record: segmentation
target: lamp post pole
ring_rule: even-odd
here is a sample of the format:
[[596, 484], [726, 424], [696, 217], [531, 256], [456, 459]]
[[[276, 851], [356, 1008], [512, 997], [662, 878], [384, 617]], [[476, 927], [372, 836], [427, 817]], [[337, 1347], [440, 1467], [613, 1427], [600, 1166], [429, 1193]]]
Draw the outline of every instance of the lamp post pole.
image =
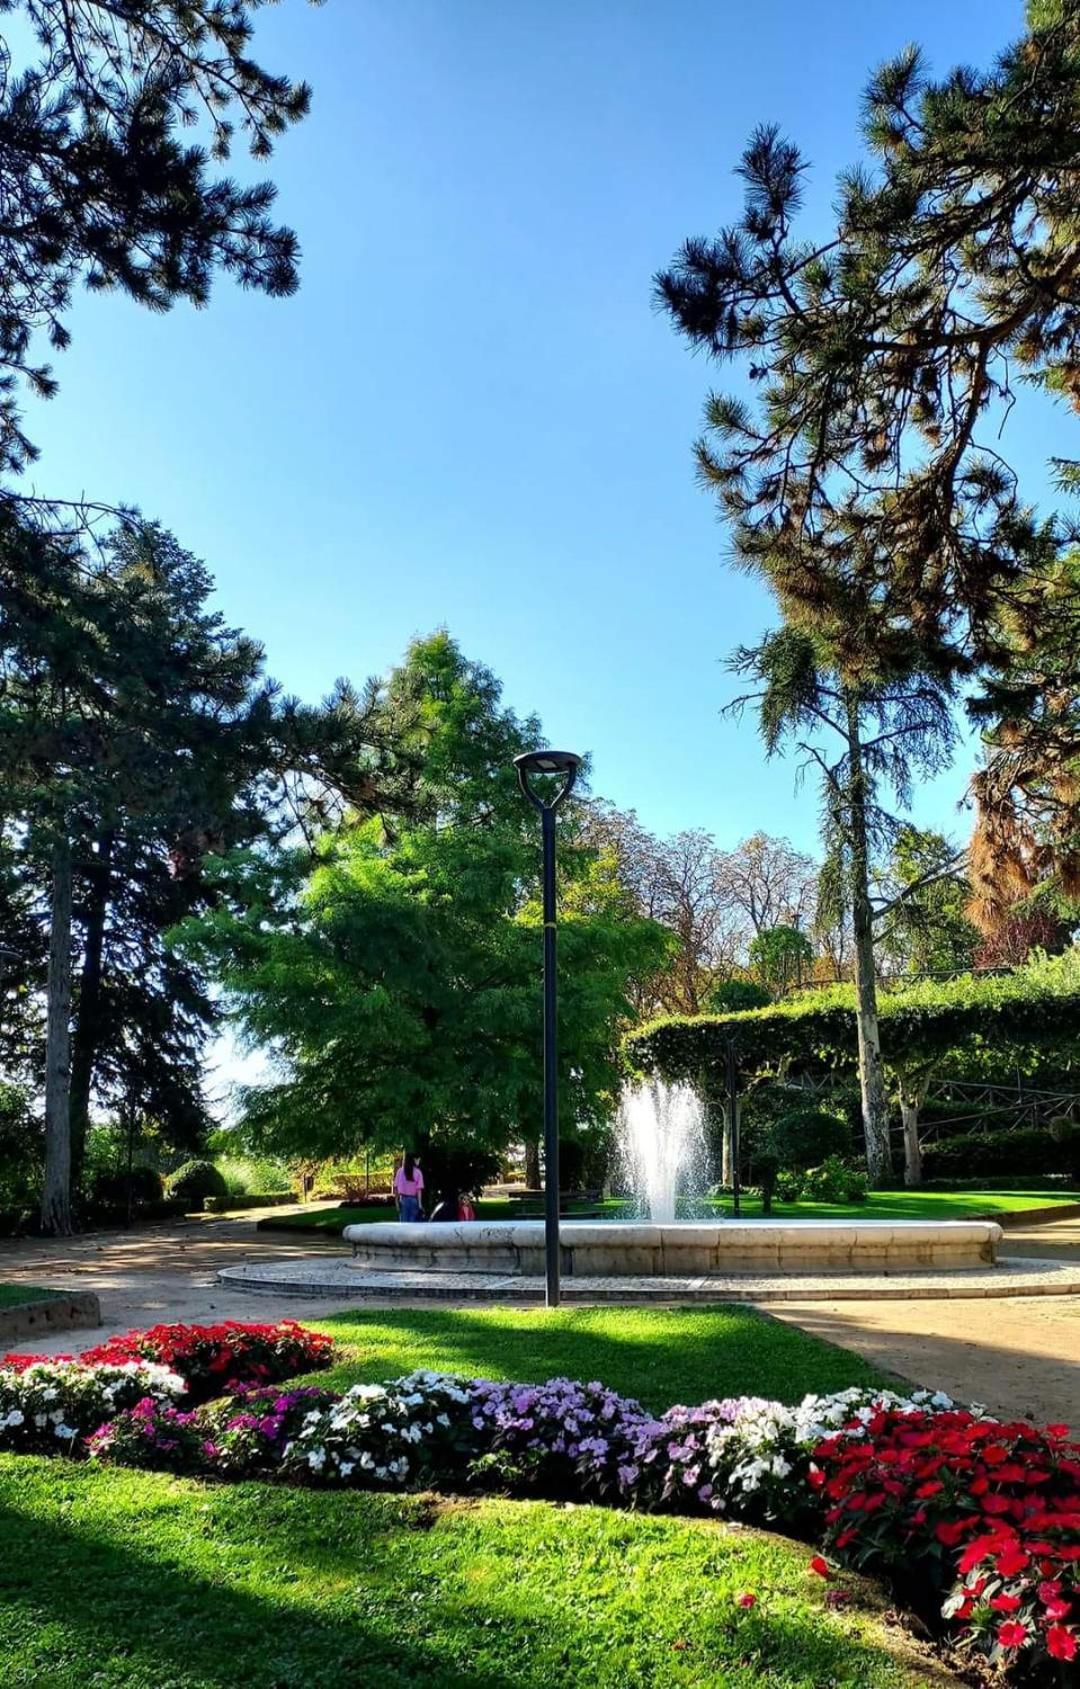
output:
[[[514, 760], [523, 796], [540, 812], [542, 829], [543, 949], [543, 1074], [546, 1306], [558, 1307], [561, 1300], [561, 1272], [559, 1237], [559, 1168], [556, 939], [556, 813], [572, 789], [581, 758], [572, 753], [544, 751], [523, 754]], [[563, 776], [555, 795], [544, 798], [531, 786], [529, 776], [534, 774]]]

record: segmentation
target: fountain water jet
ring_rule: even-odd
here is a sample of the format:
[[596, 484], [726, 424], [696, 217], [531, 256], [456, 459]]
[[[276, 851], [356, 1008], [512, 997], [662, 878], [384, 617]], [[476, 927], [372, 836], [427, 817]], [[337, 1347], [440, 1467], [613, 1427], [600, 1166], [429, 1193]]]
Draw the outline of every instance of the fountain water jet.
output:
[[632, 1193], [637, 1213], [655, 1224], [674, 1222], [678, 1197], [702, 1196], [708, 1187], [709, 1161], [704, 1108], [694, 1089], [686, 1083], [669, 1084], [658, 1079], [629, 1088], [622, 1097], [616, 1124], [617, 1165], [621, 1179]]

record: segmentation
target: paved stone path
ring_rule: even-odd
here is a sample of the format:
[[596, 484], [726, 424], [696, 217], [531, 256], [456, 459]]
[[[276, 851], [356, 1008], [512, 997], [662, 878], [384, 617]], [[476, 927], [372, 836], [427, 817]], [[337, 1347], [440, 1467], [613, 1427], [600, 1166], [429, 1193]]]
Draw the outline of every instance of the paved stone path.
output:
[[[979, 1400], [998, 1412], [1080, 1424], [1080, 1296], [1046, 1296], [1011, 1300], [788, 1302], [769, 1309], [774, 1315], [863, 1354], [888, 1370], [967, 1400]], [[251, 1214], [242, 1219], [194, 1220], [122, 1233], [85, 1236], [60, 1243], [37, 1239], [0, 1244], [0, 1280], [94, 1290], [101, 1299], [104, 1321], [100, 1336], [157, 1320], [294, 1317], [317, 1319], [348, 1303], [320, 1298], [254, 1296], [216, 1283], [219, 1268], [254, 1261], [282, 1261], [319, 1254], [341, 1260], [341, 1244], [256, 1233]], [[1004, 1249], [1007, 1255], [1080, 1262], [1080, 1217], [1007, 1232]], [[35, 1345], [57, 1353], [84, 1345], [78, 1332]]]

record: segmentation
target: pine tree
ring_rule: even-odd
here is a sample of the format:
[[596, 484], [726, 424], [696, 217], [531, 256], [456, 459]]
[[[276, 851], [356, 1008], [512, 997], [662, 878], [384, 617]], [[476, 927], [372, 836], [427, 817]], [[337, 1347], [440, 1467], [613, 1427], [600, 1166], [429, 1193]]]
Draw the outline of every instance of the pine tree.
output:
[[[241, 187], [214, 167], [228, 158], [238, 126], [255, 158], [266, 158], [278, 136], [307, 113], [311, 94], [305, 85], [265, 71], [251, 56], [252, 15], [266, 0], [122, 0], [5, 0], [2, 11], [19, 14], [20, 28], [10, 43], [0, 41], [0, 161], [5, 203], [0, 245], [0, 473], [22, 470], [36, 454], [21, 425], [17, 388], [20, 381], [44, 397], [56, 390], [50, 367], [37, 361], [33, 343], [42, 335], [58, 351], [69, 343], [65, 319], [79, 281], [94, 290], [119, 289], [150, 309], [164, 310], [180, 299], [204, 305], [218, 269], [269, 295], [289, 294], [297, 285], [297, 237], [269, 217], [276, 191], [269, 182]], [[180, 138], [190, 124], [202, 131], [193, 143]]]

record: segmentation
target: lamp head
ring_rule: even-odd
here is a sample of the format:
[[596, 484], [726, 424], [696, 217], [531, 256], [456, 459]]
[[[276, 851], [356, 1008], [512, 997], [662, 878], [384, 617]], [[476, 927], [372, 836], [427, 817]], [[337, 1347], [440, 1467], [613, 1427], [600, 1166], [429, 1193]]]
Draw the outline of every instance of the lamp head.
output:
[[[542, 749], [523, 753], [514, 759], [522, 792], [537, 808], [556, 808], [569, 795], [583, 759], [578, 754], [564, 751]], [[554, 797], [546, 801], [533, 790], [530, 781], [531, 776], [562, 776], [562, 784]]]

